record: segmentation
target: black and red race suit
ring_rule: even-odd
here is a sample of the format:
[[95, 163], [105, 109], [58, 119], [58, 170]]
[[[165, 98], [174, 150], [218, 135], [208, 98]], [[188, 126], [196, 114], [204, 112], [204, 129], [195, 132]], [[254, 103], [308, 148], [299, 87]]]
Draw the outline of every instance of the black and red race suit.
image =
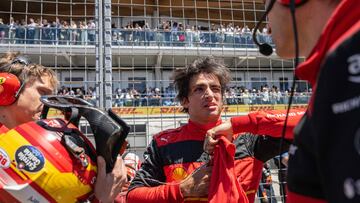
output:
[[[360, 202], [360, 76], [360, 0], [342, 0], [333, 13], [326, 25], [317, 44], [305, 61], [295, 71], [299, 79], [306, 80], [312, 85], [314, 91], [306, 113], [295, 129], [294, 143], [289, 148], [289, 162], [287, 179], [288, 187], [287, 203]], [[233, 132], [254, 132], [263, 131], [264, 127], [272, 129], [271, 133], [280, 135], [283, 123], [270, 120], [265, 118], [267, 112], [253, 113], [248, 116], [232, 118]], [[291, 122], [287, 132], [295, 127]]]
[[[178, 183], [184, 179], [196, 169], [208, 161], [209, 157], [203, 150], [204, 138], [207, 130], [221, 123], [220, 122], [207, 125], [199, 125], [189, 120], [189, 123], [176, 129], [168, 130], [162, 132], [154, 136], [154, 138], [144, 154], [144, 161], [140, 169], [137, 173], [129, 188], [127, 199], [129, 203], [134, 202], [139, 202], [143, 203], [150, 202], [162, 203], [173, 202], [208, 202], [207, 197], [191, 198], [184, 198], [181, 193]], [[255, 196], [261, 176], [263, 163], [272, 158], [278, 153], [280, 139], [267, 136], [258, 136], [248, 133], [240, 136], [234, 136], [234, 143], [236, 147], [235, 160], [235, 169], [237, 178], [243, 189], [247, 195], [249, 202], [254, 202]], [[284, 150], [288, 148], [290, 141], [286, 139]], [[170, 183], [171, 184], [162, 184], [158, 181]]]

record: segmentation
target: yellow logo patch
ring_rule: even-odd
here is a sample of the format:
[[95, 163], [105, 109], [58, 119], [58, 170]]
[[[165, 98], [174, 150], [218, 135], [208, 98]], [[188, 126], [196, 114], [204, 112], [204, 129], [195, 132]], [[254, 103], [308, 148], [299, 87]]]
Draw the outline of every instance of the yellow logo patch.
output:
[[179, 168], [175, 168], [173, 171], [172, 176], [173, 180], [178, 181], [180, 181], [186, 178], [188, 175], [185, 169], [181, 167], [177, 167]]

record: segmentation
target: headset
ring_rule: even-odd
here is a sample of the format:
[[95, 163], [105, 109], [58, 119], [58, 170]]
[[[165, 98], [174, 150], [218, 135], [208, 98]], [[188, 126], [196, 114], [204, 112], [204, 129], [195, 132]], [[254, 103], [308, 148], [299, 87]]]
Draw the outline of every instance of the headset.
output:
[[295, 8], [300, 6], [307, 2], [307, 0], [271, 0], [271, 1], [268, 6], [267, 6], [264, 14], [256, 25], [254, 29], [253, 36], [252, 36], [254, 43], [258, 46], [259, 50], [259, 51], [262, 55], [269, 56], [273, 53], [273, 51], [272, 47], [268, 43], [264, 43], [260, 44], [257, 39], [256, 34], [258, 30], [262, 23], [263, 22], [264, 22], [267, 16], [271, 10], [275, 2], [277, 2], [284, 6], [289, 7], [293, 15], [295, 12]]
[[22, 64], [26, 66], [32, 63], [30, 61], [27, 57], [19, 55], [12, 62], [1, 67], [0, 68], [0, 106], [7, 106], [12, 104], [16, 101], [18, 97], [25, 85], [26, 71], [21, 74], [19, 76], [24, 78], [22, 80], [17, 76], [11, 73], [11, 66], [15, 64]]

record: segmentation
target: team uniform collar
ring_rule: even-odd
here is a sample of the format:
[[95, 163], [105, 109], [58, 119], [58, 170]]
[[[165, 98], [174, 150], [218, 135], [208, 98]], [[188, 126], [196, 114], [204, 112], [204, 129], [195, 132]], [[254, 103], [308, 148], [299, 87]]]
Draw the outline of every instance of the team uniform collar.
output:
[[188, 124], [188, 126], [189, 130], [205, 132], [210, 129], [218, 125], [222, 122], [220, 118], [218, 121], [209, 123], [204, 125], [202, 124], [197, 123], [189, 119]]
[[306, 61], [299, 65], [295, 72], [299, 79], [303, 80], [307, 80], [313, 87], [316, 85], [317, 78], [320, 71], [321, 64], [325, 56], [333, 44], [349, 29], [360, 19], [358, 10], [359, 6], [358, 7], [359, 1], [357, 0], [343, 0], [338, 6], [330, 18], [323, 31], [318, 42], [308, 57]]

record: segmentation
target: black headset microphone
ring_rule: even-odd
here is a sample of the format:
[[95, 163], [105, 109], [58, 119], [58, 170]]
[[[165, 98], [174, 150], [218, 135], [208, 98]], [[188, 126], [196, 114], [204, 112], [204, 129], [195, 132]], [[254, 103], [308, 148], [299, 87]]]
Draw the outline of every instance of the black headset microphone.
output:
[[267, 8], [266, 8], [265, 12], [261, 18], [256, 25], [252, 34], [252, 38], [254, 43], [258, 46], [259, 50], [260, 53], [265, 56], [269, 56], [273, 53], [273, 49], [270, 44], [266, 43], [264, 43], [260, 44], [257, 39], [257, 35], [256, 37], [257, 31], [258, 31], [260, 26], [265, 20], [268, 14], [271, 10], [276, 0], [272, 0]]

